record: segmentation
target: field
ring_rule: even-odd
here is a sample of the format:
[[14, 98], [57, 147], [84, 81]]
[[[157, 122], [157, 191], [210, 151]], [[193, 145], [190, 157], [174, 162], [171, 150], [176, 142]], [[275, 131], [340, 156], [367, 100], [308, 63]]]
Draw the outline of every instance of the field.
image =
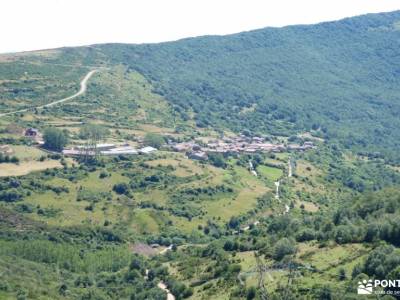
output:
[[172, 157], [168, 159], [164, 159], [152, 160], [148, 164], [152, 166], [159, 166], [157, 165], [166, 166], [171, 166], [175, 169], [172, 174], [180, 177], [184, 177], [196, 175], [200, 175], [204, 174], [205, 167], [200, 165], [194, 161], [188, 159], [183, 155], [177, 154], [172, 156]]
[[62, 166], [59, 161], [53, 160], [49, 160], [47, 161], [42, 161], [44, 162], [37, 161], [23, 162], [16, 165], [17, 164], [11, 163], [5, 163], [1, 164], [0, 169], [0, 177], [15, 176], [19, 176], [26, 175], [32, 172], [55, 168], [61, 168]]
[[[132, 230], [139, 233], [158, 233], [170, 220], [178, 228], [184, 232], [189, 233], [200, 225], [205, 226], [208, 219], [224, 225], [233, 216], [245, 213], [256, 207], [257, 199], [270, 190], [261, 180], [254, 176], [247, 170], [241, 167], [236, 167], [232, 170], [225, 170], [193, 161], [177, 153], [160, 152], [159, 156], [164, 158], [151, 157], [146, 163], [151, 169], [144, 169], [136, 167], [131, 170], [152, 174], [155, 170], [168, 168], [167, 173], [177, 180], [170, 179], [166, 189], [162, 193], [158, 187], [134, 190], [133, 195], [134, 200], [130, 203], [125, 197], [110, 192], [117, 183], [129, 183], [129, 179], [125, 174], [132, 171], [128, 168], [121, 172], [109, 171], [110, 175], [104, 178], [100, 177], [100, 171], [91, 172], [72, 182], [64, 178], [61, 173], [50, 180], [46, 180], [46, 184], [67, 189], [67, 192], [58, 194], [53, 191], [34, 193], [24, 200], [27, 205], [38, 206], [45, 210], [50, 210], [55, 212], [54, 218], [44, 215], [32, 215], [35, 219], [44, 221], [49, 224], [61, 226], [69, 226], [73, 224], [103, 224], [106, 220], [113, 223], [127, 222]], [[126, 205], [136, 207], [142, 203], [151, 203], [162, 206], [171, 205], [176, 205], [180, 207], [180, 203], [171, 202], [179, 191], [184, 191], [201, 187], [205, 189], [225, 184], [233, 187], [232, 193], [222, 193], [218, 197], [211, 195], [205, 195], [187, 205], [194, 207], [203, 213], [199, 216], [195, 216], [190, 219], [176, 215], [171, 211], [159, 211], [152, 209], [136, 209], [132, 211], [125, 209]], [[20, 163], [20, 165], [2, 164], [0, 175], [17, 175], [16, 171], [26, 174], [32, 171], [47, 167], [61, 167], [58, 160], [49, 160], [42, 162], [35, 161]], [[100, 197], [91, 205], [91, 198], [79, 200], [79, 195], [85, 193], [94, 197]], [[115, 169], [110, 165], [111, 170]]]
[[49, 184], [56, 186], [61, 186], [68, 189], [69, 192], [60, 194], [50, 191], [43, 193], [34, 194], [26, 198], [26, 204], [38, 206], [46, 210], [55, 211], [54, 217], [50, 217], [43, 215], [32, 216], [39, 220], [43, 220], [47, 223], [62, 226], [69, 226], [75, 224], [89, 224], [98, 225], [102, 224], [107, 220], [112, 222], [123, 219], [127, 217], [127, 212], [122, 212], [121, 204], [118, 200], [112, 201], [102, 201], [89, 210], [88, 207], [90, 202], [84, 200], [78, 202], [78, 197], [79, 189], [95, 195], [101, 195], [111, 189], [114, 183], [121, 182], [125, 180], [115, 172], [111, 177], [104, 179], [99, 179], [99, 173], [95, 172], [84, 178], [76, 184], [72, 183], [65, 179], [59, 178], [55, 178], [49, 181]]
[[17, 157], [22, 161], [31, 161], [39, 159], [42, 156], [46, 154], [45, 152], [39, 149], [34, 147], [22, 146], [11, 146], [12, 151], [13, 149], [13, 154]]
[[267, 166], [259, 166], [257, 169], [258, 173], [262, 176], [268, 179], [269, 181], [273, 181], [274, 182], [278, 180], [282, 177], [283, 173], [280, 169]]

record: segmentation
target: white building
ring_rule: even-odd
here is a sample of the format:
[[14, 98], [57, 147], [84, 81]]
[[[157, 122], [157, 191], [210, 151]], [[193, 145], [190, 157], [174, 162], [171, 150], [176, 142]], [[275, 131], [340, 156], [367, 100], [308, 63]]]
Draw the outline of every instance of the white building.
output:
[[157, 151], [157, 149], [150, 146], [149, 146], [139, 149], [139, 153], [146, 154], [147, 154]]

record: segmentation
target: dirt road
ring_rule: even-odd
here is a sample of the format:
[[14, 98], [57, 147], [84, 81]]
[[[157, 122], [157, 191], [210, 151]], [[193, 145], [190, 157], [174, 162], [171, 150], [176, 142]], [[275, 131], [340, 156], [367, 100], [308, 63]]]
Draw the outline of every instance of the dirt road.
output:
[[174, 300], [176, 299], [174, 295], [172, 294], [171, 293], [164, 282], [159, 282], [157, 286], [161, 289], [165, 291], [167, 294], [167, 300]]
[[73, 99], [85, 93], [87, 88], [87, 83], [88, 81], [94, 73], [98, 72], [100, 70], [91, 70], [91, 71], [87, 73], [80, 83], [80, 90], [76, 93], [68, 97], [58, 100], [49, 103], [44, 105], [33, 107], [28, 108], [10, 112], [0, 114], [0, 117], [11, 115], [15, 114], [30, 111], [28, 110], [41, 109], [46, 107], [50, 107]]

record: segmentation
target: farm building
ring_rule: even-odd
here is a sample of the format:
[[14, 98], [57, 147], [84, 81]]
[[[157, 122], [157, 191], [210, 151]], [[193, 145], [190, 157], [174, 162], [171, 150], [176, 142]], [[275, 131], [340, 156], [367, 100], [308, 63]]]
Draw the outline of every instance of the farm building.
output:
[[35, 142], [40, 145], [44, 144], [42, 133], [37, 129], [35, 128], [27, 128], [24, 132], [24, 136], [29, 138], [33, 140]]
[[138, 150], [128, 144], [119, 145], [111, 144], [98, 144], [95, 146], [86, 146], [84, 145], [76, 146], [72, 148], [63, 150], [62, 153], [67, 156], [84, 156], [86, 155], [93, 156], [97, 154], [111, 156], [116, 155], [114, 156], [121, 155], [135, 155], [139, 153], [144, 154], [148, 154], [158, 150], [152, 147], [145, 147]]
[[110, 150], [116, 147], [116, 145], [114, 144], [99, 144], [95, 145], [84, 145], [76, 146], [75, 149], [87, 150], [92, 151], [90, 150], [105, 151]]
[[99, 152], [103, 155], [125, 155], [138, 154], [138, 151], [132, 147], [130, 146], [123, 146], [121, 147], [117, 147], [103, 151], [101, 151]]
[[157, 151], [157, 150], [158, 149], [149, 146], [139, 149], [139, 153], [146, 154], [147, 154]]
[[192, 152], [188, 153], [188, 158], [196, 160], [206, 160], [208, 158], [207, 153], [202, 151], [197, 151], [199, 152]]
[[25, 130], [25, 136], [30, 137], [37, 137], [40, 133], [38, 129], [34, 128], [29, 128]]

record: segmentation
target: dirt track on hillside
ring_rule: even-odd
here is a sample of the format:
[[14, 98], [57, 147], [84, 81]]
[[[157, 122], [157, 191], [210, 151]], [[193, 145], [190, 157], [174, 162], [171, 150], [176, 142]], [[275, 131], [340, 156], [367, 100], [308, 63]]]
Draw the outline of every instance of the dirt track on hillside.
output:
[[73, 99], [85, 93], [87, 88], [87, 83], [88, 81], [94, 73], [98, 72], [99, 70], [95, 69], [97, 70], [92, 70], [86, 74], [86, 75], [82, 80], [80, 83], [80, 90], [76, 93], [68, 97], [48, 103], [48, 104], [28, 108], [10, 112], [0, 114], [0, 117], [11, 115], [15, 114], [30, 111], [28, 110], [41, 109], [46, 107], [50, 107]]

